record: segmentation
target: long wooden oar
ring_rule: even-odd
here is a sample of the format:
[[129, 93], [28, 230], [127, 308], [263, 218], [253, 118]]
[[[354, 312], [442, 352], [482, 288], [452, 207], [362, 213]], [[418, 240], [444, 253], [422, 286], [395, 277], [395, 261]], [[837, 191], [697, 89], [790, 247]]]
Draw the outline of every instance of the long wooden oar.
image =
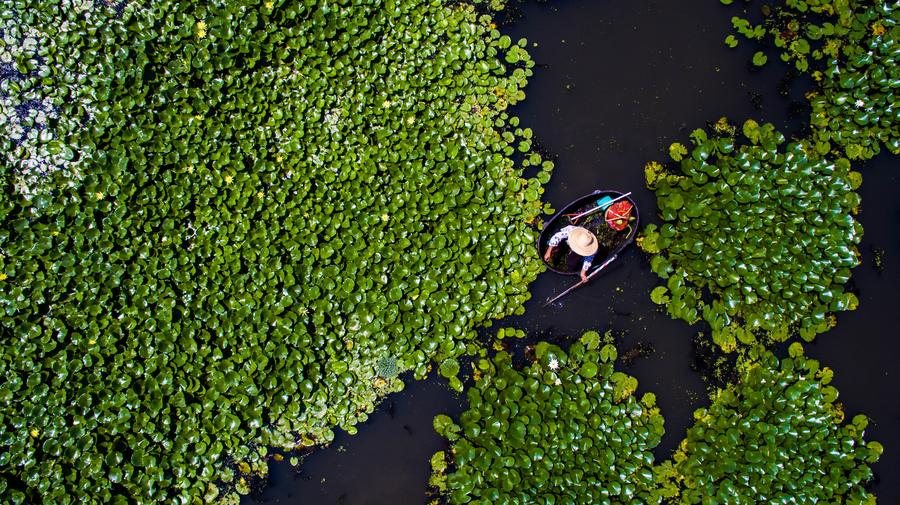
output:
[[633, 193], [628, 192], [598, 206], [576, 215], [570, 216], [570, 220], [573, 224], [577, 224], [577, 221], [583, 217], [603, 208], [606, 208], [618, 201], [631, 195]]
[[617, 258], [617, 255], [613, 255], [591, 273], [587, 276], [585, 280], [579, 282], [555, 297], [547, 301], [542, 307], [546, 307], [585, 284], [587, 284], [594, 276], [598, 274]]

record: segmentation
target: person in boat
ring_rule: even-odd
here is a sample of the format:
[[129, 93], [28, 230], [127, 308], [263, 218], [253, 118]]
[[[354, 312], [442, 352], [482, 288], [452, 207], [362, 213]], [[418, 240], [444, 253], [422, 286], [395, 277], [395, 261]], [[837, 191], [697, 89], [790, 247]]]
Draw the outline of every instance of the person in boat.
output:
[[582, 267], [580, 274], [582, 281], [586, 283], [587, 277], [587, 272], [591, 266], [595, 255], [599, 247], [598, 240], [592, 232], [582, 227], [569, 225], [564, 227], [550, 238], [548, 242], [548, 247], [544, 255], [544, 259], [549, 262], [560, 243], [565, 240], [570, 250], [583, 257]]

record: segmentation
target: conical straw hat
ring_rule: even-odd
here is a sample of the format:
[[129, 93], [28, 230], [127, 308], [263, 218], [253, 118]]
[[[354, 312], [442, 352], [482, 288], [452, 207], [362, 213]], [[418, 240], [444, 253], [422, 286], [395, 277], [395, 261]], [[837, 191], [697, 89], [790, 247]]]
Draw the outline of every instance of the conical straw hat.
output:
[[588, 230], [582, 227], [576, 227], [569, 232], [567, 242], [571, 250], [582, 256], [589, 256], [595, 254], [597, 251], [599, 246], [596, 237]]

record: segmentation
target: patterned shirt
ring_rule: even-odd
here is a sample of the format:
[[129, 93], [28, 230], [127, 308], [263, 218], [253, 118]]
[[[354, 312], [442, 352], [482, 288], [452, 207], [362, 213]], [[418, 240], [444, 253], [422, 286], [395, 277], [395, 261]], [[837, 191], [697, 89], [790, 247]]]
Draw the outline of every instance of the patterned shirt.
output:
[[[567, 240], [570, 232], [577, 227], [570, 225], [564, 227], [550, 238], [548, 245], [550, 247], [557, 247], [562, 240]], [[591, 267], [594, 255], [586, 256], [585, 255], [582, 267], [582, 271], [587, 271]]]

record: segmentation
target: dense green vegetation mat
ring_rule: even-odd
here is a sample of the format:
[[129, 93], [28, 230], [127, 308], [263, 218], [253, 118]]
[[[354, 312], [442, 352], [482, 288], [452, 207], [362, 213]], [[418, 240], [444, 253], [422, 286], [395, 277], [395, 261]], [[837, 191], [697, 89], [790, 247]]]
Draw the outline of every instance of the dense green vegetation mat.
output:
[[477, 363], [475, 385], [468, 390], [469, 407], [456, 421], [442, 414], [434, 418], [434, 429], [450, 442], [450, 449], [434, 454], [430, 483], [439, 500], [455, 504], [646, 504], [650, 503], [689, 504], [825, 503], [874, 504], [876, 498], [864, 489], [874, 476], [869, 466], [880, 458], [882, 445], [863, 440], [868, 418], [859, 414], [846, 424], [836, 389], [829, 385], [834, 372], [804, 355], [801, 344], [791, 344], [790, 357], [780, 360], [761, 346], [749, 347], [737, 364], [741, 374], [735, 383], [714, 392], [711, 406], [695, 411], [695, 422], [672, 459], [654, 466], [652, 452], [663, 433], [663, 421], [652, 393], [645, 393], [639, 402], [632, 394], [638, 385], [635, 379], [613, 369], [617, 350], [610, 344], [601, 347], [599, 334], [589, 331], [567, 350], [542, 342], [533, 348], [533, 361], [518, 369], [505, 351]]
[[[810, 75], [818, 83], [816, 90], [808, 94], [811, 106], [812, 143], [822, 155], [832, 151], [838, 156], [853, 159], [868, 159], [879, 153], [882, 146], [894, 154], [900, 154], [900, 24], [900, 7], [893, 0], [788, 0], [772, 6], [760, 3], [764, 17], [761, 23], [755, 24], [744, 18], [736, 16], [731, 20], [736, 30], [747, 38], [762, 40], [779, 48], [782, 60], [789, 62], [799, 71]], [[764, 52], [757, 52], [753, 63], [765, 64]], [[733, 35], [725, 41], [733, 47], [739, 43]], [[721, 0], [728, 4], [733, 0]]]
[[795, 342], [790, 349], [790, 357], [780, 360], [761, 347], [752, 348], [740, 361], [741, 376], [739, 382], [715, 393], [711, 406], [695, 411], [696, 422], [688, 431], [672, 461], [665, 462], [657, 473], [672, 503], [687, 504], [826, 503], [875, 504], [875, 496], [867, 492], [864, 487], [873, 477], [869, 464], [876, 462], [882, 453], [882, 446], [877, 442], [864, 442], [864, 432], [869, 420], [863, 415], [856, 415], [850, 423], [845, 423], [841, 405], [836, 402], [838, 391], [829, 384], [833, 374], [831, 370], [804, 356], [802, 346]]
[[[382, 395], [402, 389], [401, 372], [421, 378], [434, 366], [460, 389], [458, 356], [475, 351], [475, 327], [518, 311], [542, 265], [534, 253], [531, 223], [541, 210], [540, 193], [554, 166], [534, 151], [530, 132], [504, 111], [522, 99], [533, 63], [520, 42], [497, 32], [485, 3], [500, 9], [504, 2], [331, 1], [63, 2], [11, 0], [0, 10], [0, 186], [0, 456], [0, 503], [170, 503], [233, 502], [265, 468], [269, 446], [288, 449], [330, 442], [335, 426], [353, 432]], [[782, 361], [755, 344], [798, 335], [808, 339], [835, 324], [829, 313], [856, 308], [857, 299], [843, 288], [858, 260], [857, 187], [862, 180], [846, 159], [868, 159], [882, 149], [900, 153], [897, 100], [900, 9], [888, 2], [789, 0], [777, 7], [764, 6], [761, 25], [734, 17], [738, 32], [782, 48], [782, 58], [813, 77], [811, 137], [791, 144], [769, 124], [744, 123], [741, 139], [727, 122], [691, 134], [692, 148], [676, 143], [669, 150], [677, 169], [651, 163], [646, 170], [665, 224], [646, 228], [640, 243], [664, 283], [650, 295], [675, 318], [709, 323], [714, 341], [727, 351], [744, 344], [739, 381], [716, 393], [672, 459], [654, 467], [652, 452], [663, 433], [663, 421], [651, 392], [636, 400], [637, 380], [613, 369], [616, 350], [590, 331], [567, 350], [542, 342], [533, 348], [532, 362], [519, 370], [505, 351], [477, 361], [467, 410], [458, 421], [438, 415], [434, 427], [453, 447], [432, 457], [432, 486], [451, 503], [875, 503], [864, 489], [882, 446], [864, 440], [865, 416], [845, 424], [829, 370], [804, 356], [798, 343]]]
[[806, 142], [789, 142], [770, 124], [761, 125], [751, 120], [743, 124], [742, 137], [723, 120], [710, 133], [697, 129], [691, 136], [693, 150], [675, 143], [669, 151], [678, 168], [667, 171], [658, 163], [647, 164], [647, 183], [656, 193], [662, 226], [649, 225], [638, 242], [651, 256], [651, 268], [666, 282], [651, 293], [652, 300], [666, 306], [669, 315], [693, 323], [702, 319], [711, 326], [713, 340], [728, 352], [741, 343], [750, 345], [758, 341], [781, 341], [795, 333], [809, 340], [835, 323], [828, 313], [855, 309], [859, 300], [843, 289], [859, 259], [856, 247], [862, 237], [862, 227], [852, 216], [861, 202], [854, 190], [861, 179], [846, 159], [834, 161], [823, 158]]
[[475, 503], [484, 504], [564, 503], [592, 505], [604, 503], [658, 503], [653, 472], [653, 451], [665, 430], [653, 394], [647, 393], [639, 400], [633, 397], [638, 381], [612, 368], [618, 353], [611, 344], [600, 346], [600, 335], [588, 331], [566, 351], [543, 341], [534, 347], [534, 361], [522, 369], [515, 369], [507, 352], [499, 352], [491, 359], [481, 359], [477, 366], [478, 380], [468, 391], [468, 409], [455, 424], [448, 416], [437, 416], [434, 421], [436, 431], [452, 443], [450, 451], [437, 453], [432, 459], [432, 485], [453, 504]]
[[[520, 100], [533, 64], [523, 47], [495, 30], [490, 17], [461, 2], [239, 1], [64, 4], [18, 0], [4, 4], [2, 83], [5, 115], [16, 114], [19, 132], [3, 131], [8, 153], [0, 172], [0, 336], [0, 503], [186, 503], [247, 492], [248, 475], [265, 470], [266, 446], [290, 448], [331, 441], [333, 426], [353, 432], [382, 394], [402, 388], [396, 374], [408, 370], [424, 377], [432, 360], [448, 360], [464, 352], [476, 326], [519, 309], [541, 265], [533, 249], [535, 234], [527, 224], [540, 210], [539, 196], [553, 166], [531, 150], [531, 133], [503, 111]], [[35, 96], [47, 100], [59, 121], [34, 122]], [[37, 156], [56, 167], [46, 170], [15, 157]], [[536, 179], [521, 179], [522, 168], [538, 165]]]

